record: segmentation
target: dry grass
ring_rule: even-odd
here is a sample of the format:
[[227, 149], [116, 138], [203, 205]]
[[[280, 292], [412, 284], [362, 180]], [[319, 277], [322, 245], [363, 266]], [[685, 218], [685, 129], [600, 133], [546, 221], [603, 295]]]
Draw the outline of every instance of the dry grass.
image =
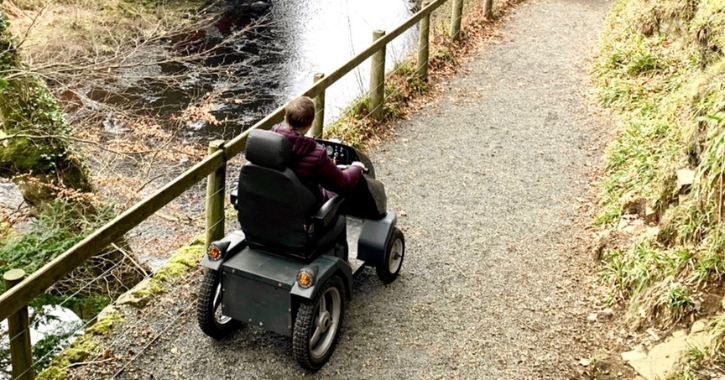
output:
[[[608, 150], [607, 167], [602, 184], [600, 224], [618, 232], [627, 204], [639, 202], [656, 211], [655, 226], [660, 232], [640, 239], [626, 239], [609, 248], [603, 258], [603, 280], [611, 289], [610, 302], [629, 302], [630, 317], [643, 327], [654, 323], [666, 329], [678, 322], [711, 315], [723, 310], [701, 307], [704, 298], [723, 295], [719, 284], [725, 273], [725, 226], [722, 222], [725, 191], [725, 61], [725, 0], [687, 1], [665, 0], [661, 1], [621, 1], [613, 8], [594, 68], [601, 103], [617, 112], [624, 121]], [[695, 181], [690, 188], [679, 190], [675, 185], [675, 171], [684, 168], [695, 170]], [[717, 349], [704, 357], [713, 358], [722, 353]]]

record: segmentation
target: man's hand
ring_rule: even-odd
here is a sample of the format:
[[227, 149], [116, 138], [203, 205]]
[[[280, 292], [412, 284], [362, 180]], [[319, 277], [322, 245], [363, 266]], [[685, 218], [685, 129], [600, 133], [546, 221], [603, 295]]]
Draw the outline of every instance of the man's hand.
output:
[[358, 161], [354, 161], [350, 166], [357, 166], [363, 169], [364, 171], [367, 170], [367, 169], [364, 164]]

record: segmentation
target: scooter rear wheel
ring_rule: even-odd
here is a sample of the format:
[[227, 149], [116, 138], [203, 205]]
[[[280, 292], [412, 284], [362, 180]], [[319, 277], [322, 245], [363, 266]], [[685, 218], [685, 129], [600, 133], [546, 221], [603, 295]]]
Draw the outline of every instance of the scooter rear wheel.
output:
[[300, 305], [297, 314], [293, 334], [293, 351], [295, 358], [302, 367], [311, 371], [317, 371], [326, 363], [334, 351], [343, 317], [345, 305], [345, 287], [339, 276], [333, 276], [324, 284], [322, 288], [312, 300], [303, 301]]
[[197, 301], [197, 321], [200, 328], [206, 335], [218, 340], [223, 338], [228, 335], [235, 327], [236, 321], [230, 317], [222, 315], [222, 296], [221, 273], [212, 270], [208, 270], [203, 277], [199, 290]]
[[376, 267], [376, 272], [380, 280], [386, 283], [391, 283], [398, 277], [403, 261], [405, 254], [405, 243], [404, 236], [401, 230], [397, 228], [395, 228], [392, 233], [387, 245], [384, 260], [384, 262]]

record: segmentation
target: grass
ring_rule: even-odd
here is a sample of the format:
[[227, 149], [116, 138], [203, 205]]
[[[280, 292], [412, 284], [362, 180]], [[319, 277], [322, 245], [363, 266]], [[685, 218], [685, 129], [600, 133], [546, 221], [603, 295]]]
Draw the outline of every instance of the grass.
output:
[[[656, 238], [636, 239], [608, 247], [602, 256], [601, 279], [609, 288], [607, 301], [629, 303], [630, 317], [668, 327], [690, 316], [703, 317], [696, 306], [702, 293], [720, 291], [717, 285], [725, 273], [725, 230], [723, 226], [725, 186], [725, 0], [706, 0], [695, 2], [668, 0], [645, 2], [623, 0], [613, 6], [593, 69], [599, 102], [619, 115], [621, 122], [607, 152], [605, 175], [601, 182], [600, 209], [594, 223], [614, 230], [632, 202], [642, 202], [658, 212], [659, 232]], [[704, 354], [691, 354], [695, 362], [722, 362], [722, 339], [725, 335], [725, 316], [716, 316], [710, 327], [718, 342], [714, 351]], [[689, 190], [678, 192], [675, 183], [677, 169], [694, 169], [695, 181]], [[689, 379], [697, 373], [684, 371], [677, 379]]]

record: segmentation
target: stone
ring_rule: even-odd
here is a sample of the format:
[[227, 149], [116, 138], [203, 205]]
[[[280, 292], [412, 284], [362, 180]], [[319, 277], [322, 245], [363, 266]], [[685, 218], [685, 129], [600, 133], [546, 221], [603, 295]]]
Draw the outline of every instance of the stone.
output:
[[704, 330], [708, 322], [702, 321], [697, 326], [693, 325], [693, 330], [697, 331], [688, 335], [686, 330], [680, 330], [673, 332], [671, 336], [665, 341], [652, 347], [647, 354], [641, 350], [636, 350], [622, 353], [622, 358], [641, 376], [646, 380], [665, 379], [677, 373], [679, 361], [693, 348], [704, 348], [711, 344], [711, 338], [708, 333]]
[[64, 380], [69, 377], [68, 373], [63, 369], [57, 366], [52, 366], [47, 368], [39, 374], [36, 378], [36, 380]]
[[657, 240], [659, 235], [660, 229], [658, 226], [647, 226], [645, 231], [642, 235], [642, 239], [645, 240]]
[[109, 305], [106, 307], [98, 314], [97, 319], [99, 321], [104, 319], [116, 317], [121, 315], [121, 311], [113, 305]]
[[614, 314], [613, 309], [609, 308], [606, 308], [598, 312], [598, 316], [600, 316], [604, 319], [608, 319], [612, 318]]
[[645, 208], [644, 219], [646, 224], [655, 224], [658, 222], [659, 216], [656, 210], [648, 206], [646, 207]]
[[641, 376], [648, 380], [654, 380], [660, 378], [667, 378], [676, 372], [675, 367], [679, 360], [683, 351], [687, 349], [686, 339], [683, 337], [676, 338], [672, 337], [665, 342], [655, 346], [646, 354], [635, 357], [630, 357], [627, 361]]
[[690, 334], [694, 334], [705, 331], [707, 326], [709, 322], [707, 319], [701, 319], [695, 322], [694, 322], [692, 326], [691, 327]]
[[641, 360], [647, 358], [647, 354], [644, 352], [637, 350], [631, 350], [633, 351], [624, 352], [620, 355], [624, 361], [629, 362]]
[[691, 187], [694, 181], [694, 176], [695, 174], [693, 170], [685, 168], [677, 170], [677, 189], [679, 194], [687, 193]]
[[139, 283], [130, 290], [119, 297], [116, 303], [118, 305], [129, 305], [137, 308], [141, 308], [145, 306], [150, 301], [152, 297], [152, 293], [147, 290], [150, 284], [150, 279], [147, 278]]
[[263, 1], [258, 1], [251, 4], [251, 9], [254, 13], [258, 14], [263, 13], [268, 10], [271, 6], [271, 5]]
[[596, 322], [598, 318], [598, 317], [597, 313], [591, 313], [587, 318], [588, 321], [591, 322]]

